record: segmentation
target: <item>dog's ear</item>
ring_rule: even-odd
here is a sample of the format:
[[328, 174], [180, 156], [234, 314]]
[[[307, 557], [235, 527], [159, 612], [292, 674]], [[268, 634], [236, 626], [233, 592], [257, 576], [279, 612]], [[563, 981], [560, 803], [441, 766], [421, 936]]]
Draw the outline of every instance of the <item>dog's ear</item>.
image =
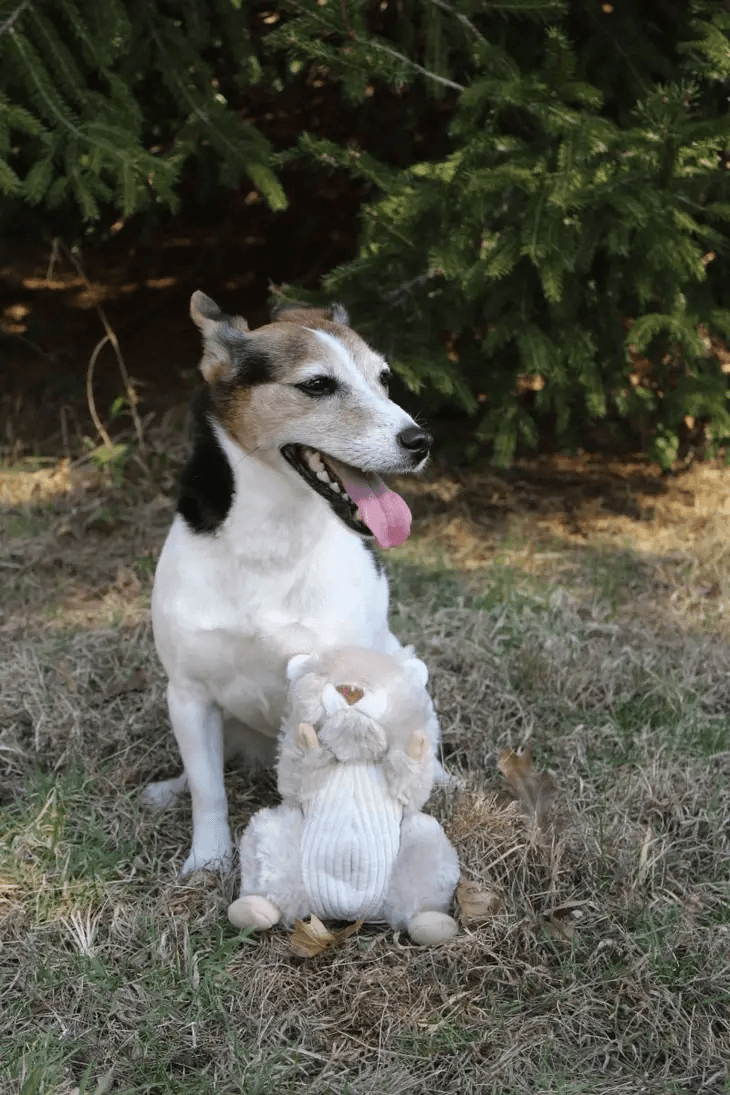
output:
[[189, 314], [203, 335], [204, 350], [200, 365], [201, 372], [208, 383], [232, 379], [242, 358], [244, 358], [249, 340], [248, 325], [243, 317], [226, 315], [210, 297], [199, 290], [192, 295]]
[[350, 324], [350, 317], [348, 312], [344, 305], [340, 302], [334, 302], [327, 310], [328, 318], [334, 323], [347, 326]]

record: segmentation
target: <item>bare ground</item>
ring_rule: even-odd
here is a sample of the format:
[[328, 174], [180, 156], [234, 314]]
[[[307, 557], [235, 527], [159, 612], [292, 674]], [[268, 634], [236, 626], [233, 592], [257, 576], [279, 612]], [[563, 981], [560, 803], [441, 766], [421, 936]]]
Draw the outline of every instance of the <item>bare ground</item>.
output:
[[[585, 458], [522, 462], [513, 472], [457, 474], [444, 468], [406, 489], [416, 517], [413, 539], [389, 560], [393, 583], [393, 625], [429, 662], [452, 781], [430, 804], [458, 848], [465, 879], [495, 894], [494, 910], [480, 923], [462, 919], [462, 934], [441, 948], [420, 949], [390, 932], [367, 928], [318, 960], [297, 959], [281, 930], [253, 940], [234, 932], [224, 916], [237, 879], [177, 878], [191, 830], [187, 803], [160, 817], [140, 809], [137, 790], [148, 779], [175, 773], [177, 763], [146, 611], [154, 564], [171, 515], [181, 416], [148, 428], [149, 457], [108, 461], [98, 451], [79, 462], [0, 469], [0, 984], [0, 1087], [7, 1092], [310, 1092], [315, 1093], [560, 1092], [567, 1095], [730, 1092], [730, 734], [729, 585], [730, 471], [707, 464], [669, 481], [640, 461]], [[499, 750], [527, 745], [558, 788], [546, 829], [537, 829], [498, 771]], [[229, 790], [233, 826], [240, 832], [256, 807], [276, 801], [273, 781], [231, 772]]]

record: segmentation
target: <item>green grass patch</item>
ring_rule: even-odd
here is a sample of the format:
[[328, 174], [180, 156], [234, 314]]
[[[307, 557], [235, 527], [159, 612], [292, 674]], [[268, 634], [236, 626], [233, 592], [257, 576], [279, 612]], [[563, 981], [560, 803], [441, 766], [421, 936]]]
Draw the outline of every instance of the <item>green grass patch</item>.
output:
[[[704, 630], [674, 629], [641, 608], [656, 590], [631, 552], [554, 550], [533, 568], [517, 530], [493, 566], [463, 574], [446, 563], [423, 565], [416, 542], [389, 565], [394, 630], [425, 659], [455, 782], [434, 794], [429, 807], [450, 832], [467, 878], [501, 896], [501, 911], [437, 949], [417, 948], [374, 925], [311, 963], [294, 956], [284, 930], [249, 939], [229, 926], [225, 908], [237, 892], [237, 876], [178, 878], [191, 839], [189, 802], [159, 816], [141, 810], [136, 793], [148, 778], [175, 773], [178, 761], [164, 706], [164, 687], [147, 622], [109, 630], [106, 622], [71, 623], [61, 609], [54, 627], [7, 642], [0, 652], [0, 764], [4, 765], [0, 817], [0, 1095], [169, 1095], [447, 1095], [638, 1095], [720, 1094], [727, 1085], [730, 979], [727, 815], [730, 809], [728, 647]], [[501, 749], [531, 745], [537, 774], [550, 768], [556, 789], [547, 840], [510, 793], [496, 763]], [[115, 586], [119, 556], [143, 584], [148, 584], [156, 553], [138, 540], [108, 562], [104, 588], [120, 589], [118, 611], [140, 598], [139, 584]], [[256, 808], [276, 801], [271, 780], [229, 774], [230, 811], [239, 832]], [[49, 567], [43, 602], [53, 597], [59, 578]]]

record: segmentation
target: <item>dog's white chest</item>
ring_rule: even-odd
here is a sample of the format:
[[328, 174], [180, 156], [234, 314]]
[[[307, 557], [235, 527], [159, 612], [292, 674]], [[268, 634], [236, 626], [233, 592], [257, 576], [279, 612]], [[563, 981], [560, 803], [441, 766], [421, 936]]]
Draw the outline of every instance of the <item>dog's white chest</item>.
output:
[[403, 808], [393, 800], [380, 766], [373, 763], [349, 763], [337, 765], [327, 783], [304, 808], [305, 815], [302, 836], [302, 868], [304, 887], [312, 910], [319, 916], [333, 919], [378, 921], [382, 919], [383, 906], [391, 873], [399, 848]]
[[387, 627], [388, 586], [355, 536], [326, 516], [314, 553], [283, 564], [281, 559], [250, 568], [238, 560], [225, 536], [206, 539], [189, 533], [181, 519], [175, 520], [159, 562], [153, 596], [153, 622], [158, 652], [171, 680], [202, 681], [208, 694], [223, 710], [264, 735], [277, 735], [286, 692], [285, 664], [293, 654], [308, 652], [320, 645], [356, 643], [374, 649], [387, 649], [395, 643]]

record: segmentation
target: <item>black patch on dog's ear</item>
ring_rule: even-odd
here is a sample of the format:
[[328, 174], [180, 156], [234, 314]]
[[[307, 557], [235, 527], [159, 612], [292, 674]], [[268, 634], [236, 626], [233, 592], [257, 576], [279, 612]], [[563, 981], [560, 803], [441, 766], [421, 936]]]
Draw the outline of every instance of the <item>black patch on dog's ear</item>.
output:
[[257, 346], [252, 338], [242, 336], [243, 340], [231, 341], [230, 345], [233, 364], [233, 375], [232, 379], [234, 384], [249, 387], [271, 382], [275, 379], [273, 364], [269, 354], [262, 346]]
[[213, 534], [218, 530], [226, 518], [232, 506], [235, 490], [233, 474], [228, 460], [213, 430], [209, 417], [212, 405], [210, 389], [206, 387], [196, 393], [191, 405], [191, 450], [180, 476], [177, 510], [183, 517], [191, 531], [202, 534]]

